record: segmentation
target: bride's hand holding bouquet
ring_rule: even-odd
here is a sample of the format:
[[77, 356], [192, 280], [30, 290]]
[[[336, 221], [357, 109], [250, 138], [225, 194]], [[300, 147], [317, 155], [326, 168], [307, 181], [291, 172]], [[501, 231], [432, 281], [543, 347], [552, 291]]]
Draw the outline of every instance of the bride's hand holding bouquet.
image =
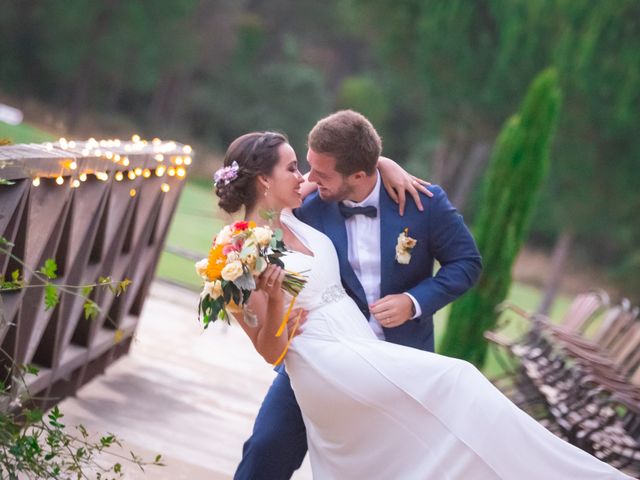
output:
[[306, 279], [299, 273], [286, 271], [281, 258], [287, 251], [282, 240], [282, 231], [278, 229], [273, 230], [268, 226], [258, 226], [253, 222], [239, 221], [222, 228], [216, 237], [207, 258], [196, 263], [196, 270], [204, 282], [198, 308], [199, 316], [206, 329], [212, 321], [221, 320], [229, 321], [230, 313], [241, 314], [248, 325], [255, 325], [257, 320], [247, 306], [252, 291], [259, 289], [264, 291], [270, 296], [281, 296], [284, 291], [293, 297], [282, 324], [281, 333], [290, 316], [295, 298], [306, 284]]

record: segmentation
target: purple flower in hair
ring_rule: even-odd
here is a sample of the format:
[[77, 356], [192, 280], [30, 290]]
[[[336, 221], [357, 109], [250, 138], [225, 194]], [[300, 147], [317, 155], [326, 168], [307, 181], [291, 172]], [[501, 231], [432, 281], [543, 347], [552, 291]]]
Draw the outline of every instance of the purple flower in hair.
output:
[[238, 177], [239, 167], [238, 163], [234, 160], [231, 166], [221, 168], [216, 171], [214, 175], [214, 186], [216, 186], [221, 182], [223, 182], [225, 186]]

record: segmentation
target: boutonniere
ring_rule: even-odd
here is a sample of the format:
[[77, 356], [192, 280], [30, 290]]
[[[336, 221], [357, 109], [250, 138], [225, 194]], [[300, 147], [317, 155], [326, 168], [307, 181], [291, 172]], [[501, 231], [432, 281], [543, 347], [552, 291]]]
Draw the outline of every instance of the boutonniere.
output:
[[401, 264], [407, 264], [410, 262], [412, 249], [416, 246], [417, 240], [413, 238], [408, 235], [408, 228], [405, 228], [399, 235], [397, 240], [396, 249], [396, 261]]

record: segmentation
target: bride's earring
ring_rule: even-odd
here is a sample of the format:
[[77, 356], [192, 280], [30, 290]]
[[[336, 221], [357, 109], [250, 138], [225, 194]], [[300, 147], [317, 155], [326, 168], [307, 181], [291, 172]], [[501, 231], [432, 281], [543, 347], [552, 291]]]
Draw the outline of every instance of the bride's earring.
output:
[[268, 195], [269, 190], [270, 186], [271, 185], [267, 184], [264, 192], [264, 196], [267, 197]]

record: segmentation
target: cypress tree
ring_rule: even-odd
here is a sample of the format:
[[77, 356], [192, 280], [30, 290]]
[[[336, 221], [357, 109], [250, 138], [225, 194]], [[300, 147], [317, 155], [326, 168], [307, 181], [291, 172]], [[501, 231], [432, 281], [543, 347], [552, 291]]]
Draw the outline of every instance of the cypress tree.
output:
[[482, 332], [493, 327], [497, 321], [496, 306], [506, 298], [511, 282], [512, 265], [526, 237], [536, 200], [548, 170], [550, 145], [556, 126], [561, 94], [555, 69], [548, 69], [539, 74], [530, 86], [519, 113], [508, 119], [496, 141], [485, 180], [482, 200], [474, 230], [474, 235], [483, 258], [484, 270], [478, 284], [453, 304], [440, 350], [443, 354], [465, 359], [481, 367], [485, 360], [487, 345]]

